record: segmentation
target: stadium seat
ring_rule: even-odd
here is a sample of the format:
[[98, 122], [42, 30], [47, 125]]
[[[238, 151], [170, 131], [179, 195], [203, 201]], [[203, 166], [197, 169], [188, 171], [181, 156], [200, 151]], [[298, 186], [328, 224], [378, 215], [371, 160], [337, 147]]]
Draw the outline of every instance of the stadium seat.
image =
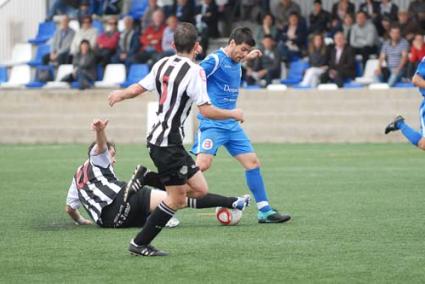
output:
[[31, 44], [27, 43], [19, 43], [21, 44], [17, 44], [13, 47], [11, 60], [10, 61], [2, 62], [1, 65], [11, 66], [16, 65], [24, 64], [32, 60], [32, 48]]
[[42, 60], [43, 56], [49, 53], [50, 53], [50, 45], [48, 44], [43, 44], [38, 46], [35, 58], [27, 63], [33, 67], [39, 66], [42, 65]]
[[104, 88], [110, 88], [119, 86], [125, 81], [126, 75], [126, 69], [124, 64], [108, 64], [105, 69], [104, 76], [102, 80], [100, 81], [96, 81], [94, 85], [95, 87]]
[[369, 85], [369, 89], [372, 90], [385, 90], [390, 89], [390, 86], [386, 83], [373, 83]]
[[375, 74], [375, 70], [377, 69], [379, 62], [379, 60], [377, 59], [369, 59], [366, 64], [363, 76], [355, 78], [355, 82], [367, 85], [368, 84], [372, 83], [374, 80]]
[[259, 85], [255, 84], [253, 85], [247, 85], [243, 87], [242, 88], [246, 90], [258, 90], [263, 88]]
[[285, 91], [287, 90], [287, 86], [283, 84], [271, 84], [267, 86], [267, 90], [272, 91]]
[[37, 45], [45, 43], [51, 38], [52, 38], [56, 30], [56, 26], [55, 22], [51, 21], [47, 21], [45, 22], [39, 23], [38, 30], [36, 37], [32, 39], [29, 39], [28, 42], [32, 44]]
[[5, 67], [0, 67], [0, 84], [6, 82], [7, 82], [7, 68]]
[[125, 88], [131, 85], [132, 84], [136, 83], [145, 77], [149, 72], [149, 66], [146, 64], [131, 64], [129, 72], [126, 81], [121, 84], [122, 85], [120, 86]]
[[325, 90], [323, 91], [330, 90], [337, 90], [338, 88], [338, 86], [336, 84], [332, 83], [328, 83], [324, 84], [319, 84], [317, 88], [319, 90]]
[[69, 27], [73, 29], [76, 33], [80, 28], [80, 25], [78, 20], [71, 20], [69, 23]]
[[1, 84], [1, 88], [22, 88], [31, 81], [31, 68], [30, 66], [26, 64], [21, 64], [23, 65], [16, 65], [12, 67], [10, 74], [9, 80], [6, 82]]
[[47, 84], [42, 88], [69, 88], [69, 84], [66, 82], [61, 82], [61, 81], [63, 78], [73, 72], [73, 65], [71, 64], [63, 64], [58, 67], [57, 73], [55, 79], [56, 80], [51, 82], [47, 82]]
[[117, 27], [119, 32], [123, 32], [125, 28], [124, 21], [124, 19], [120, 19], [118, 22], [118, 23]]
[[32, 81], [27, 84], [26, 85], [27, 88], [39, 88], [43, 87], [46, 83], [47, 82], [39, 81], [38, 78], [40, 77], [40, 73], [43, 71], [47, 71], [49, 74], [51, 79], [52, 78], [53, 78], [54, 71], [54, 67], [49, 65], [45, 65], [47, 66], [38, 66], [36, 69], [35, 77], [33, 81]]
[[356, 59], [355, 64], [355, 76], [357, 77], [361, 77], [363, 74], [363, 70], [362, 61]]
[[356, 88], [362, 88], [365, 86], [362, 84], [357, 82], [351, 81], [349, 81], [344, 83], [343, 88], [355, 89]]
[[138, 20], [143, 16], [145, 11], [148, 6], [148, 0], [132, 0], [131, 3], [129, 11], [129, 15], [133, 17], [133, 19]]
[[400, 82], [396, 83], [393, 87], [396, 88], [415, 88], [414, 84], [411, 82]]
[[302, 81], [303, 75], [305, 71], [309, 66], [308, 62], [307, 62], [303, 60], [299, 60], [292, 62], [288, 71], [288, 77], [280, 82], [283, 84], [288, 85], [294, 85], [299, 83]]
[[94, 19], [92, 23], [92, 26], [98, 31], [98, 35], [102, 33], [103, 33], [104, 29], [103, 22], [99, 20], [95, 19]]

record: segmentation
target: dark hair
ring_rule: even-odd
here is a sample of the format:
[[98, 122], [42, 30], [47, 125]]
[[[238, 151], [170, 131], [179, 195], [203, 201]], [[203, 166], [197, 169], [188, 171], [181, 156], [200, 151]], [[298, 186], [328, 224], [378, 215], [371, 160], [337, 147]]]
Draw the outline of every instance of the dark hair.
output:
[[81, 39], [80, 46], [83, 44], [88, 44], [90, 47], [90, 43], [89, 40], [85, 39], [83, 39], [82, 41]]
[[85, 20], [89, 20], [91, 24], [93, 20], [91, 16], [82, 16], [80, 19], [80, 24], [82, 24]]
[[252, 47], [256, 45], [255, 40], [253, 36], [252, 30], [247, 27], [240, 27], [233, 30], [229, 38], [228, 43], [229, 43], [233, 40], [238, 45], [245, 43], [246, 44]]
[[261, 21], [260, 25], [261, 23], [262, 25], [262, 23], [267, 16], [270, 16], [272, 20], [272, 26], [276, 25], [275, 24], [275, 16], [274, 18], [273, 14], [269, 13], [265, 13], [262, 18]]
[[399, 24], [396, 22], [395, 22], [391, 24], [390, 30], [395, 29], [401, 30], [399, 29], [401, 29]]
[[[109, 151], [112, 148], [114, 148], [116, 152], [116, 146], [114, 142], [107, 141], [107, 147]], [[96, 144], [95, 140], [94, 142], [91, 143], [88, 148], [88, 155], [90, 158], [90, 154], [92, 150]]]
[[266, 34], [263, 36], [263, 40], [266, 39], [270, 39], [274, 41], [274, 39], [270, 34]]
[[368, 13], [362, 10], [360, 10], [356, 13], [356, 15], [363, 14], [367, 19], [369, 17]]
[[194, 25], [190, 23], [184, 22], [180, 22], [182, 23], [179, 23], [174, 33], [174, 42], [176, 49], [177, 52], [191, 52], [193, 49], [197, 41], [198, 33]]

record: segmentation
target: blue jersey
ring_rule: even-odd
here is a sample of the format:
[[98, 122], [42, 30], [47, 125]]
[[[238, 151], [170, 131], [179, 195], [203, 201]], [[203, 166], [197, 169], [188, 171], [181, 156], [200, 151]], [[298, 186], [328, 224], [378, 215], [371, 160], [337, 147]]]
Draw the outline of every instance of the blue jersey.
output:
[[[424, 57], [419, 64], [417, 68], [416, 73], [417, 74], [424, 79], [425, 79], [425, 57]], [[424, 97], [425, 97], [425, 88], [419, 88], [419, 90]]]
[[[223, 49], [221, 49], [207, 56], [200, 64], [200, 65], [205, 71], [207, 78], [207, 91], [211, 101], [212, 105], [218, 108], [225, 109], [232, 109], [236, 108], [236, 104], [239, 93], [239, 89], [241, 81], [241, 64], [232, 60], [231, 58], [227, 56]], [[221, 120], [214, 120], [208, 119], [199, 114], [198, 118], [200, 122], [200, 127], [213, 127], [231, 129], [239, 125], [237, 121], [233, 119]]]

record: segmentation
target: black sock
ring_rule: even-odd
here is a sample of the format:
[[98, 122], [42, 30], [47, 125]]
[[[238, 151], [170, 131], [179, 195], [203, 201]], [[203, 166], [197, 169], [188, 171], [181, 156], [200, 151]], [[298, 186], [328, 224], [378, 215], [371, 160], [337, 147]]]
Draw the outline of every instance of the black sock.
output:
[[187, 206], [191, 208], [195, 208], [199, 209], [206, 208], [218, 207], [233, 208], [232, 205], [237, 199], [236, 197], [228, 197], [216, 194], [210, 193], [204, 196], [205, 197], [199, 199], [189, 198], [187, 200]]
[[158, 206], [152, 213], [147, 220], [143, 228], [137, 235], [134, 239], [134, 243], [138, 245], [146, 245], [150, 244], [153, 239], [159, 234], [162, 229], [173, 216], [175, 213], [175, 211], [169, 207], [162, 201]]

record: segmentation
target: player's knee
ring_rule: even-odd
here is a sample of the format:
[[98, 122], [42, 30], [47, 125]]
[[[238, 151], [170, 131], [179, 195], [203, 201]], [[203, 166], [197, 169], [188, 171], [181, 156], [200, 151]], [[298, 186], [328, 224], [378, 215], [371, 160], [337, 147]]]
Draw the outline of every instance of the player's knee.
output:
[[425, 150], [425, 138], [421, 138], [419, 141], [417, 146], [419, 146], [417, 147], [423, 150]]
[[261, 165], [261, 164], [258, 158], [256, 157], [254, 157], [248, 161], [245, 165], [246, 169], [250, 170], [251, 169], [259, 168]]
[[201, 159], [197, 160], [197, 163], [196, 163], [200, 170], [203, 172], [207, 170], [211, 167], [211, 160], [209, 159]]
[[167, 202], [166, 203], [169, 207], [175, 210], [181, 209], [186, 207], [187, 202], [186, 201], [186, 195], [183, 195], [179, 196], [175, 196], [170, 200]]

